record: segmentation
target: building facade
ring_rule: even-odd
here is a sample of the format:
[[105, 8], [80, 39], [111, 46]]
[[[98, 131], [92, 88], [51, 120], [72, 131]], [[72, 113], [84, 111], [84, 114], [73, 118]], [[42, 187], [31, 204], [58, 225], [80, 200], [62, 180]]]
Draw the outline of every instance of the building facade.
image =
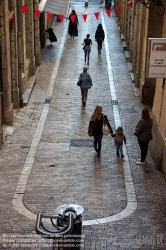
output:
[[157, 168], [163, 172], [166, 178], [166, 94], [165, 79], [159, 78], [146, 78], [147, 56], [147, 52], [148, 38], [166, 38], [166, 11], [164, 14], [165, 1], [161, 1], [163, 4], [163, 6], [157, 4], [153, 7], [154, 1], [150, 1], [150, 9], [145, 7], [144, 2], [140, 3], [139, 1], [126, 2], [125, 0], [115, 0], [115, 8], [120, 5], [121, 9], [121, 12], [116, 11], [118, 17], [121, 35], [125, 42], [126, 46], [125, 50], [128, 52], [128, 60], [131, 65], [131, 76], [136, 88], [138, 88], [139, 98], [142, 103], [150, 105], [152, 108], [152, 114], [154, 123], [153, 130], [153, 141], [151, 141], [149, 147], [154, 161]]
[[[2, 138], [2, 128], [3, 124], [11, 125], [13, 121], [13, 110], [18, 108], [23, 105], [23, 95], [28, 87], [29, 81], [30, 76], [35, 76], [37, 68], [40, 64], [41, 59], [40, 58], [41, 53], [40, 38], [39, 19], [35, 15], [35, 10], [39, 8], [39, 0], [1, 0], [0, 3], [0, 92], [0, 124], [1, 140]], [[27, 11], [23, 14], [23, 6], [27, 6]]]

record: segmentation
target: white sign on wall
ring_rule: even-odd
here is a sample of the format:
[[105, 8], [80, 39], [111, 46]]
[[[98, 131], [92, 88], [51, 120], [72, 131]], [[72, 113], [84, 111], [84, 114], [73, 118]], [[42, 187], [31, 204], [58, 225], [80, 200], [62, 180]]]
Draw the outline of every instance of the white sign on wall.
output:
[[149, 78], [166, 78], [166, 38], [148, 38], [148, 47], [147, 58], [146, 73], [146, 77]]

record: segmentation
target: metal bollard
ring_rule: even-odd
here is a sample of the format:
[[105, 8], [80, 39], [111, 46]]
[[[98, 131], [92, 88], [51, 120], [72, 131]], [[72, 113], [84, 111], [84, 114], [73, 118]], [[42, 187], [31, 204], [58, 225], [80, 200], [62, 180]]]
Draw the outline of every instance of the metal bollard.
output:
[[[82, 214], [84, 210], [83, 207], [80, 206], [75, 204], [65, 204], [58, 207], [57, 210], [59, 217], [57, 221], [57, 225], [60, 226], [62, 226], [67, 225], [68, 215], [69, 213], [73, 211], [75, 214], [74, 222], [73, 224], [73, 228], [70, 235], [65, 235], [63, 238], [62, 243], [64, 239], [64, 241], [63, 248], [58, 248], [58, 250], [80, 250], [81, 248], [81, 241], [82, 223]], [[65, 219], [60, 220], [61, 216], [63, 216], [61, 217], [66, 219], [64, 220]]]
[[[37, 217], [36, 226], [36, 232], [46, 238], [53, 239], [53, 250], [57, 250], [57, 246], [58, 246], [58, 250], [80, 250], [81, 248], [81, 243], [82, 221], [82, 215], [81, 215], [84, 210], [84, 208], [78, 205], [74, 204], [66, 204], [59, 206], [57, 209], [58, 215], [50, 215], [39, 213]], [[52, 228], [54, 229], [46, 228], [46, 227], [43, 222], [42, 219], [50, 219]]]

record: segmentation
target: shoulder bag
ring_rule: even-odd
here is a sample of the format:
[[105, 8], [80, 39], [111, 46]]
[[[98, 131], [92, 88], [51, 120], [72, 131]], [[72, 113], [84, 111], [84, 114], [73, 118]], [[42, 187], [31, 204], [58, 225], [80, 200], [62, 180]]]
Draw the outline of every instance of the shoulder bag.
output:
[[104, 114], [103, 116], [103, 122], [102, 131], [103, 135], [107, 135], [111, 132], [110, 131], [106, 122], [104, 118]]
[[80, 74], [81, 78], [77, 83], [77, 84], [80, 88], [81, 85], [82, 79], [82, 74]]

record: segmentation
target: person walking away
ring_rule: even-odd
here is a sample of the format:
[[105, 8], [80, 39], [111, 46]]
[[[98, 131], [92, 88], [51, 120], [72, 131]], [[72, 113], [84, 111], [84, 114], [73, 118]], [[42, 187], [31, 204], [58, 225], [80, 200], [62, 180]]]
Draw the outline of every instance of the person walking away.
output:
[[98, 55], [101, 55], [102, 45], [103, 40], [104, 42], [105, 37], [105, 33], [103, 29], [102, 24], [99, 24], [96, 31], [95, 36], [95, 41], [97, 42], [98, 46]]
[[[118, 127], [118, 128], [115, 134], [112, 135], [113, 138], [114, 136], [114, 140], [116, 147], [116, 152], [118, 157], [121, 156], [121, 160], [122, 159], [125, 157], [123, 153], [123, 140], [126, 145], [126, 137], [124, 133], [123, 134], [123, 129], [122, 127]], [[120, 151], [120, 154], [119, 153]]]
[[97, 105], [91, 117], [89, 124], [88, 131], [88, 135], [91, 136], [93, 135], [94, 139], [94, 148], [97, 153], [97, 158], [100, 158], [101, 149], [102, 145], [102, 140], [103, 134], [102, 129], [104, 121], [105, 121], [110, 131], [111, 136], [113, 133], [112, 129], [108, 120], [107, 116], [102, 113], [102, 107], [98, 105]]
[[[71, 14], [69, 15], [69, 19], [68, 34], [71, 36], [69, 37], [73, 37], [73, 39], [78, 36], [78, 27], [77, 27], [79, 24], [77, 15], [75, 11], [76, 10], [72, 10]], [[74, 22], [73, 20], [72, 22], [72, 17], [71, 17], [72, 15], [75, 16]]]
[[49, 39], [51, 43], [51, 47], [53, 42], [57, 42], [57, 38], [53, 31], [53, 28], [49, 28], [45, 30], [46, 33], [47, 31], [49, 35]]
[[87, 64], [88, 66], [89, 64], [90, 54], [91, 50], [92, 40], [90, 38], [90, 34], [87, 34], [86, 36], [86, 40], [85, 38], [82, 44], [83, 46], [84, 44], [83, 50], [84, 48], [85, 58], [85, 64], [86, 62], [86, 57], [88, 59]]
[[93, 86], [91, 77], [90, 76], [87, 72], [88, 68], [89, 67], [85, 66], [83, 68], [83, 72], [80, 74], [79, 81], [81, 81], [80, 90], [81, 88], [82, 102], [83, 106], [86, 107], [87, 97], [88, 93], [88, 89], [89, 89]]
[[139, 121], [136, 126], [134, 135], [136, 135], [138, 140], [139, 145], [141, 150], [141, 159], [137, 162], [136, 163], [141, 165], [144, 164], [145, 164], [146, 157], [148, 152], [148, 145], [150, 140], [152, 140], [152, 131], [153, 121], [150, 117], [149, 110], [146, 108], [145, 107], [142, 111], [142, 117]]

